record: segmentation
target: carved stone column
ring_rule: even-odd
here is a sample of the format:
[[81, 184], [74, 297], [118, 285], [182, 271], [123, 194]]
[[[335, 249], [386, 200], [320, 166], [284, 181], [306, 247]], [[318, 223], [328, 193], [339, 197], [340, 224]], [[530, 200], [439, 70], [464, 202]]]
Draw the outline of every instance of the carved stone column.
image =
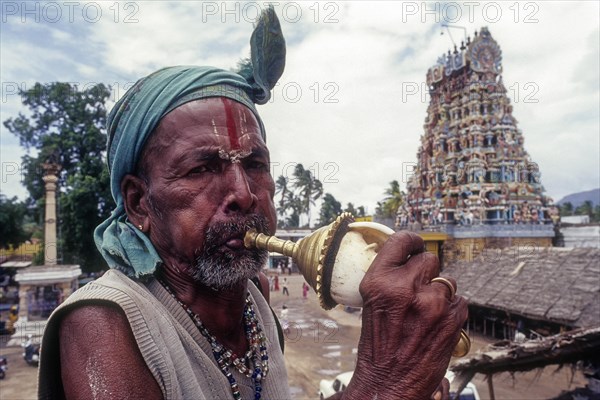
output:
[[56, 190], [58, 178], [57, 175], [60, 170], [60, 166], [53, 163], [42, 164], [45, 172], [43, 179], [45, 183], [46, 196], [45, 199], [45, 231], [44, 240], [45, 246], [44, 251], [45, 255], [44, 260], [44, 265], [56, 265], [57, 261], [56, 206]]

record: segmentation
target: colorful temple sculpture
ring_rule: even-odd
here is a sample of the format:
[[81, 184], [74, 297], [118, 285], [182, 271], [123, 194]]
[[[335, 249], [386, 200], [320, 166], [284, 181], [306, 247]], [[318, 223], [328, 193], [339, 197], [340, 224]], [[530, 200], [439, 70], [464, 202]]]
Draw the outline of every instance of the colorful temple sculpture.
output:
[[[519, 129], [502, 79], [501, 50], [487, 28], [483, 29], [470, 40], [439, 58], [437, 64], [430, 68], [427, 73], [430, 101], [417, 155], [418, 162], [411, 178], [407, 184], [407, 200], [398, 210], [397, 229], [405, 229], [417, 225], [425, 229], [442, 231], [454, 238], [495, 238], [496, 247], [515, 245], [513, 241], [499, 240], [499, 238], [523, 238], [548, 247], [554, 234], [552, 223], [558, 217], [558, 209], [552, 205], [552, 199], [544, 195], [539, 168], [525, 150], [523, 132]], [[490, 240], [480, 240], [480, 246], [490, 246]]]

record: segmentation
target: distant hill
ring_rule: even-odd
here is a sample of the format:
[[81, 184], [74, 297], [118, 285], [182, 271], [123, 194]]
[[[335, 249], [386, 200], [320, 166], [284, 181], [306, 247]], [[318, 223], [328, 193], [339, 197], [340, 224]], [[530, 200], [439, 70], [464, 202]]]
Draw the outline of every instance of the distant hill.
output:
[[565, 203], [570, 202], [573, 206], [575, 208], [579, 206], [588, 200], [592, 202], [594, 206], [600, 204], [600, 188], [592, 190], [570, 194], [566, 196], [557, 202], [558, 205], [561, 205]]

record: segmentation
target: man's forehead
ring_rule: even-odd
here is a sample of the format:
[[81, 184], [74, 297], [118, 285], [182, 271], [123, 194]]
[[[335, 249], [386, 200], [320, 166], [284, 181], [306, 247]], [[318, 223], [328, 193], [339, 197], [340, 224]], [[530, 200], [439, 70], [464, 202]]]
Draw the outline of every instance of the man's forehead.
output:
[[173, 134], [179, 136], [197, 135], [208, 136], [210, 141], [216, 144], [225, 145], [233, 149], [239, 149], [257, 141], [263, 142], [260, 125], [253, 112], [242, 104], [228, 98], [220, 97], [211, 98], [198, 100], [184, 104], [170, 113], [162, 119], [159, 127], [169, 131]]

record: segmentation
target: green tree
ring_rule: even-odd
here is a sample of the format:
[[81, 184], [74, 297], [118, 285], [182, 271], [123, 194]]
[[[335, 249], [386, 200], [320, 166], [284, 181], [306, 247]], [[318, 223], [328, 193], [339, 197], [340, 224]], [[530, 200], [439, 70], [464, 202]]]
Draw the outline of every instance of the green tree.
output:
[[349, 202], [344, 210], [344, 212], [346, 212], [350, 213], [354, 216], [357, 216], [357, 212], [353, 204]]
[[406, 194], [400, 190], [400, 186], [397, 180], [394, 180], [389, 183], [390, 186], [386, 189], [384, 193], [386, 196], [383, 201], [377, 203], [376, 213], [380, 216], [384, 218], [396, 218], [396, 213], [400, 206], [404, 203]]
[[594, 210], [593, 209], [593, 203], [589, 200], [585, 200], [581, 205], [576, 208], [575, 213], [577, 215], [586, 215], [590, 217], [590, 220], [593, 219]]
[[29, 237], [24, 228], [24, 220], [27, 209], [25, 204], [23, 202], [19, 202], [16, 197], [9, 199], [0, 193], [0, 248], [7, 248], [11, 245], [15, 248], [28, 239]]
[[319, 219], [317, 223], [318, 227], [324, 226], [334, 221], [337, 216], [342, 213], [341, 203], [334, 198], [334, 196], [329, 193], [325, 193], [322, 200], [321, 207], [319, 214]]
[[309, 228], [311, 218], [310, 209], [311, 205], [314, 205], [316, 200], [320, 198], [323, 194], [323, 187], [321, 182], [313, 176], [310, 170], [304, 168], [302, 164], [297, 164], [294, 170], [294, 187], [297, 191], [301, 202], [301, 212], [306, 214], [308, 220], [307, 224]]
[[292, 195], [289, 200], [287, 204], [289, 212], [287, 213], [282, 227], [285, 228], [300, 228], [300, 217], [302, 213], [302, 202], [300, 198]]
[[560, 215], [563, 216], [568, 216], [573, 215], [573, 207], [572, 203], [568, 202], [566, 202], [559, 206]]
[[600, 222], [600, 204], [597, 204], [594, 208], [594, 213], [592, 221], [595, 222]]
[[364, 217], [366, 216], [365, 207], [363, 206], [359, 206], [357, 209], [357, 216], [360, 217]]
[[[27, 116], [21, 113], [15, 118], [4, 120], [5, 127], [19, 138], [21, 145], [29, 152], [23, 158], [24, 183], [30, 194], [29, 203], [35, 205], [35, 212], [38, 217], [43, 215], [43, 199], [44, 191], [41, 164], [51, 158], [61, 166], [57, 194], [59, 229], [59, 255], [64, 263], [79, 263], [86, 272], [104, 269], [104, 263], [94, 244], [93, 229], [109, 215], [114, 205], [110, 193], [109, 179], [104, 160], [106, 137], [106, 102], [110, 95], [110, 89], [101, 83], [82, 90], [72, 84], [56, 82], [48, 84], [36, 83], [31, 89], [20, 92], [23, 104], [30, 110]], [[36, 150], [36, 155], [29, 154], [31, 149]]]
[[279, 176], [276, 181], [276, 192], [279, 196], [279, 200], [277, 203], [277, 211], [279, 216], [278, 221], [278, 227], [283, 229], [288, 228], [299, 228], [300, 216], [302, 212], [302, 202], [289, 187], [290, 186], [288, 178], [283, 176]]
[[289, 183], [287, 178], [282, 175], [277, 178], [275, 183], [276, 187], [275, 193], [279, 195], [279, 200], [277, 206], [277, 212], [281, 217], [285, 217], [287, 210], [289, 209], [290, 201], [293, 195], [288, 186]]

